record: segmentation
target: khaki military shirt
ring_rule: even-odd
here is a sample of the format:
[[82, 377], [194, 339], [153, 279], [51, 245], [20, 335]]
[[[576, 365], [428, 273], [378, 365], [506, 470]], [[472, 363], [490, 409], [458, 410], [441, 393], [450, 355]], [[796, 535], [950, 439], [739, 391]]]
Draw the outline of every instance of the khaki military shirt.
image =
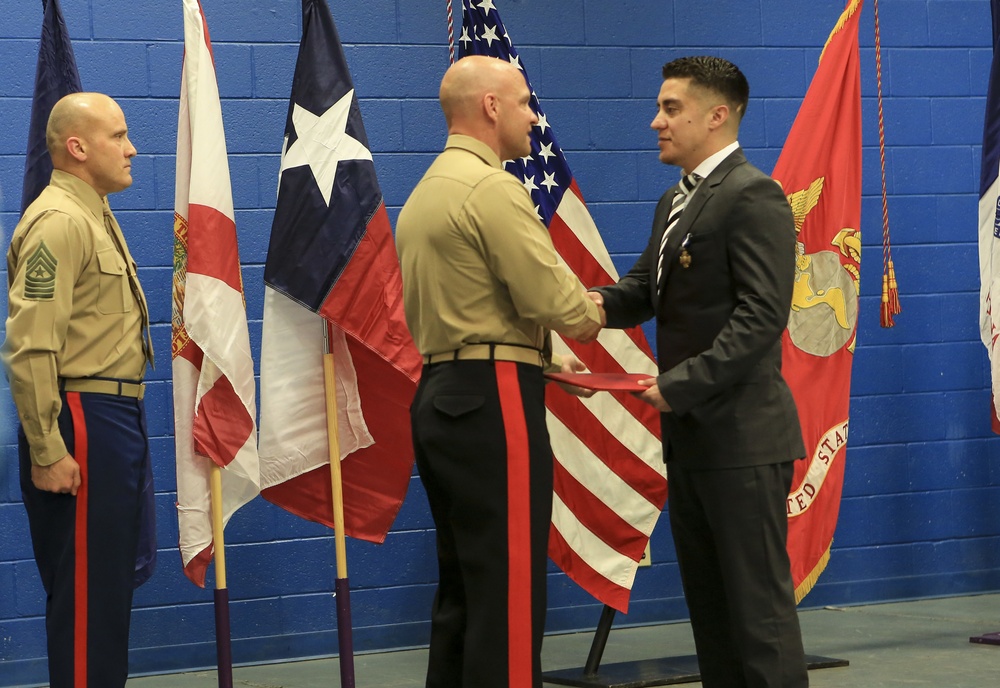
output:
[[120, 229], [107, 204], [89, 184], [74, 176], [56, 169], [49, 184], [25, 212], [14, 232], [7, 257], [9, 301], [3, 356], [21, 423], [29, 442], [33, 464], [49, 465], [69, 453], [56, 424], [61, 408], [58, 378], [105, 377], [140, 381], [153, 354], [148, 342], [148, 311], [133, 262]]
[[424, 356], [457, 350], [470, 343], [506, 343], [548, 350], [548, 329], [574, 339], [591, 330], [600, 321], [596, 305], [586, 297], [582, 284], [559, 259], [547, 230], [538, 218], [529, 195], [515, 177], [504, 170], [496, 153], [483, 143], [469, 136], [451, 135], [444, 150], [427, 171], [403, 207], [397, 223], [396, 242], [402, 270], [404, 306], [407, 322], [419, 350]]

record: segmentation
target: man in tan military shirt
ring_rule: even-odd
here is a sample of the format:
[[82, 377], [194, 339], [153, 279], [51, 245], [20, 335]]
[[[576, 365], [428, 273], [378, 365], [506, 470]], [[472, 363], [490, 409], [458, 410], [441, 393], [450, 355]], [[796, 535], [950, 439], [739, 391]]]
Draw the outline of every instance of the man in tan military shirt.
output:
[[128, 636], [133, 588], [150, 577], [155, 559], [151, 469], [143, 401], [145, 368], [152, 358], [147, 307], [124, 236], [107, 203], [107, 195], [131, 186], [131, 160], [135, 155], [122, 110], [110, 97], [95, 93], [75, 93], [60, 100], [52, 109], [45, 136], [54, 167], [50, 183], [27, 209], [15, 229], [8, 254], [9, 307], [3, 356], [19, 418], [20, 479], [38, 569], [47, 595], [46, 620], [51, 688], [124, 686], [128, 670]]
[[553, 366], [568, 372], [583, 368], [572, 355], [552, 363], [549, 330], [585, 342], [596, 338], [602, 324], [602, 312], [586, 295], [582, 284], [562, 265], [525, 189], [500, 163], [530, 153], [530, 130], [537, 121], [523, 75], [508, 62], [471, 55], [450, 67], [441, 84], [440, 98], [450, 134], [445, 149], [428, 170], [400, 212], [396, 237], [402, 272], [406, 319], [425, 363], [411, 412], [416, 461], [437, 529], [439, 584], [433, 610], [427, 688], [524, 688], [541, 686], [540, 657], [546, 607], [546, 564], [552, 500], [553, 462], [546, 425], [543, 368]]

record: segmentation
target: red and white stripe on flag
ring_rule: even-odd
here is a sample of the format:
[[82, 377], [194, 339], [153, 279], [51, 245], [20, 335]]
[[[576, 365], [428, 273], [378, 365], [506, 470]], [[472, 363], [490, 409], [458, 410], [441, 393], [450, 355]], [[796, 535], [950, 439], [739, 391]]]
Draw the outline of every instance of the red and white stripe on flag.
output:
[[[555, 462], [553, 512], [549, 548], [550, 557], [570, 577], [601, 602], [626, 613], [637, 567], [666, 499], [667, 485], [661, 449], [659, 415], [653, 408], [626, 393], [601, 393], [587, 399], [571, 396], [554, 385], [547, 386], [548, 425]], [[619, 279], [615, 267], [574, 181], [563, 195], [549, 228], [555, 248], [570, 269], [588, 286], [611, 285]], [[573, 352], [591, 371], [657, 374], [657, 366], [641, 329], [603, 330], [595, 343], [585, 345], [553, 335], [554, 353]]]
[[207, 566], [213, 552], [209, 479], [212, 463], [224, 468], [222, 478], [224, 522], [259, 493], [259, 472], [256, 443], [256, 406], [253, 362], [251, 357], [222, 114], [207, 24], [198, 0], [183, 0], [185, 43], [178, 125], [174, 231], [175, 235], [172, 331], [172, 349], [179, 541], [185, 575], [203, 588]]

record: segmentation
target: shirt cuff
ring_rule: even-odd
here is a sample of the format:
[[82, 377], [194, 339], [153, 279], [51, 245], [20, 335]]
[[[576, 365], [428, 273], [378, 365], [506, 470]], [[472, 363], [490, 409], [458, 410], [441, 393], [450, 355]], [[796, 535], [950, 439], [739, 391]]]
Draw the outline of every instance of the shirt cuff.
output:
[[562, 364], [561, 355], [553, 353], [550, 360], [543, 368], [543, 373], [557, 373], [562, 371]]
[[61, 434], [57, 431], [41, 438], [37, 441], [30, 443], [30, 456], [33, 464], [41, 466], [48, 466], [55, 463], [64, 457], [69, 454]]

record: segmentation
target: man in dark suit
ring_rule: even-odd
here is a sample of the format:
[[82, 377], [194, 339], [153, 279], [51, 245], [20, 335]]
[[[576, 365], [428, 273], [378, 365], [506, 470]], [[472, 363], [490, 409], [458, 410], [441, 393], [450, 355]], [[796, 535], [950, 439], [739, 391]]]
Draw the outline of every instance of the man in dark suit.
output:
[[789, 316], [795, 270], [795, 233], [791, 210], [778, 184], [748, 163], [737, 141], [739, 123], [746, 110], [750, 86], [736, 65], [714, 57], [687, 57], [665, 64], [653, 129], [657, 131], [661, 162], [679, 166], [686, 177], [663, 195], [656, 209], [650, 242], [631, 271], [616, 284], [589, 293], [607, 312], [607, 327], [626, 328], [656, 317], [659, 372], [640, 397], [661, 412], [664, 457], [668, 465], [670, 522], [705, 688], [802, 688], [808, 681], [787, 551], [786, 498], [791, 485], [794, 461], [805, 454], [797, 412], [790, 391], [781, 374], [781, 337]]

